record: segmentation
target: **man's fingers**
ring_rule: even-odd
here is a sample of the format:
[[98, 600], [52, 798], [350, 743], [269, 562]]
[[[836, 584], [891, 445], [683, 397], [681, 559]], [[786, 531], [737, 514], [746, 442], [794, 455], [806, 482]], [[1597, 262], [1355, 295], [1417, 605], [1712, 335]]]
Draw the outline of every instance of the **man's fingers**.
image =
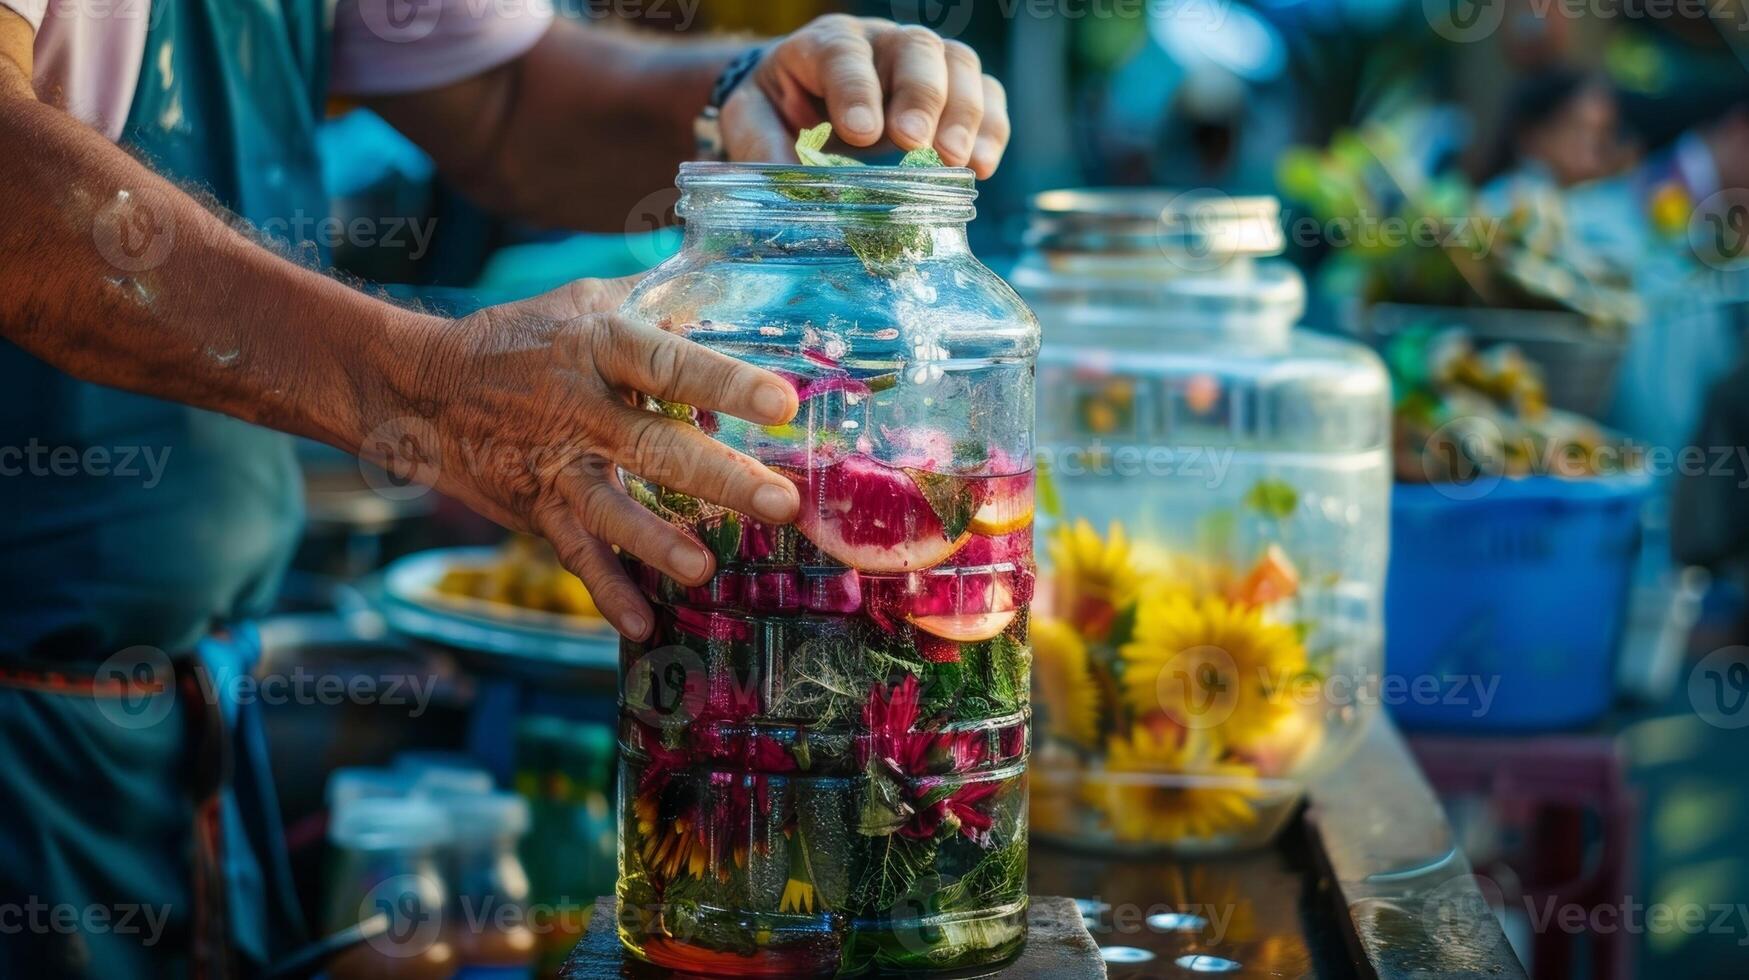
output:
[[523, 309], [556, 319], [570, 319], [595, 313], [616, 311], [644, 274], [639, 274], [625, 277], [606, 279], [577, 279], [519, 304]]
[[945, 59], [948, 77], [947, 99], [933, 143], [946, 164], [953, 166], [965, 166], [973, 156], [975, 140], [981, 128], [985, 109], [985, 90], [980, 59], [971, 48], [957, 41], [947, 41], [945, 45]]
[[653, 616], [649, 605], [639, 590], [626, 574], [617, 557], [606, 543], [588, 533], [576, 515], [561, 505], [549, 509], [542, 517], [539, 530], [553, 546], [561, 564], [582, 579], [597, 607], [617, 630], [631, 639], [640, 640], [647, 638], [653, 626]]
[[979, 178], [988, 178], [995, 172], [1007, 147], [1011, 130], [1005, 90], [999, 81], [987, 75], [982, 78], [984, 96], [982, 121], [969, 164]]
[[824, 100], [836, 135], [853, 146], [869, 146], [880, 140], [883, 129], [881, 87], [875, 64], [875, 52], [862, 21], [846, 16], [828, 16], [819, 20], [778, 49], [779, 66], [811, 94]]
[[780, 377], [667, 332], [614, 317], [606, 319], [591, 337], [593, 362], [608, 382], [670, 401], [728, 414], [761, 424], [783, 424], [793, 417], [798, 404], [794, 388]]
[[614, 481], [592, 475], [563, 478], [559, 485], [559, 495], [569, 507], [580, 527], [595, 539], [619, 546], [677, 581], [690, 585], [704, 584], [714, 572], [712, 555], [701, 543], [630, 498]]
[[788, 523], [795, 518], [800, 503], [795, 484], [749, 457], [733, 451], [687, 423], [647, 411], [617, 408], [613, 427], [625, 434], [615, 453], [616, 460], [627, 469], [665, 487], [773, 523]]
[[722, 112], [722, 126], [727, 156], [732, 161], [767, 163], [796, 163], [797, 159], [794, 147], [796, 137], [766, 93], [757, 85], [741, 85], [724, 105]]
[[920, 26], [908, 26], [886, 37], [883, 42], [882, 62], [889, 80], [890, 97], [887, 110], [888, 132], [895, 144], [906, 150], [932, 145], [947, 100], [949, 76], [944, 43], [934, 32]]

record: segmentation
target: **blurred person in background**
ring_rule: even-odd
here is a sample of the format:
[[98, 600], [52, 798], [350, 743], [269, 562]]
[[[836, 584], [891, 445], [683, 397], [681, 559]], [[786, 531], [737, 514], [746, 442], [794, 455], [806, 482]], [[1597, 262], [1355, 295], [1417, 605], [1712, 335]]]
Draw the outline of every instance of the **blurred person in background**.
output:
[[1486, 193], [1492, 198], [1510, 197], [1514, 189], [1528, 185], [1567, 188], [1619, 174], [1634, 164], [1633, 145], [1623, 138], [1619, 108], [1613, 87], [1604, 78], [1569, 69], [1550, 69], [1521, 80], [1512, 94]]
[[[796, 131], [828, 118], [849, 146], [935, 147], [947, 163], [991, 174], [1009, 137], [1004, 95], [970, 47], [882, 20], [824, 17], [775, 42], [658, 43], [553, 17], [551, 5], [380, 0], [172, 0], [127, 4], [0, 0], [0, 381], [9, 393], [0, 413], [0, 752], [0, 905], [69, 910], [114, 925], [127, 908], [163, 913], [124, 928], [21, 928], [0, 940], [0, 976], [259, 976], [300, 938], [257, 720], [228, 694], [259, 653], [247, 620], [266, 610], [299, 535], [299, 475], [286, 431], [401, 467], [509, 528], [544, 534], [622, 633], [647, 636], [652, 614], [612, 552], [617, 545], [689, 584], [713, 574], [709, 551], [631, 502], [612, 476], [616, 464], [769, 521], [789, 521], [799, 506], [794, 486], [773, 472], [625, 399], [633, 389], [773, 424], [793, 415], [796, 395], [781, 378], [614, 315], [630, 284], [582, 281], [540, 297], [453, 320], [387, 304], [283, 256], [306, 242], [265, 242], [254, 229], [307, 228], [327, 214], [313, 136], [330, 94], [360, 99], [424, 149], [462, 192], [501, 213], [570, 228], [620, 230], [634, 201], [665, 186], [702, 140], [730, 160], [790, 161]], [[487, 445], [519, 467], [470, 467], [467, 447]]]

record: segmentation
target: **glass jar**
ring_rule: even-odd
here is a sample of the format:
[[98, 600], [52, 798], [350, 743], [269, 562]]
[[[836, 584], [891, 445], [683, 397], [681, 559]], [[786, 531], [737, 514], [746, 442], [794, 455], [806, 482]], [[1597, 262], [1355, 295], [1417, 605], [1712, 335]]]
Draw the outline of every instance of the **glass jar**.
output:
[[325, 970], [330, 980], [353, 980], [357, 978], [397, 978], [401, 980], [449, 980], [459, 967], [446, 925], [447, 886], [442, 867], [442, 851], [451, 840], [449, 823], [442, 809], [427, 800], [368, 795], [351, 799], [332, 811], [329, 838], [333, 854], [324, 926], [327, 934], [338, 933], [378, 916], [385, 917], [384, 929], [336, 956]]
[[714, 976], [826, 976], [869, 968], [956, 969], [1005, 961], [1024, 943], [1028, 686], [1027, 608], [1035, 582], [1031, 551], [1035, 320], [1012, 290], [972, 256], [964, 235], [975, 195], [970, 171], [927, 168], [830, 168], [689, 164], [680, 171], [685, 245], [628, 298], [628, 314], [789, 377], [802, 402], [793, 424], [768, 428], [652, 400], [650, 405], [787, 474], [802, 492], [795, 526], [767, 526], [626, 474], [627, 489], [650, 509], [694, 532], [717, 553], [718, 573], [706, 587], [685, 588], [634, 562], [631, 570], [658, 607], [655, 638], [622, 646], [620, 933], [633, 955], [677, 971]]
[[1306, 297], [1299, 272], [1275, 257], [1284, 246], [1276, 200], [1159, 191], [1055, 191], [1036, 198], [1016, 285], [1038, 312], [1047, 334], [1040, 360], [1041, 579], [1033, 630], [1037, 728], [1031, 818], [1040, 837], [1103, 850], [1213, 852], [1265, 844], [1292, 813], [1307, 780], [1350, 748], [1377, 700], [1389, 521], [1389, 388], [1380, 359], [1361, 345], [1294, 329]]
[[536, 922], [531, 921], [529, 877], [518, 854], [518, 845], [530, 827], [529, 802], [515, 793], [446, 788], [433, 791], [429, 798], [446, 813], [452, 834], [447, 871], [451, 894], [447, 921], [460, 968], [454, 980], [526, 980], [532, 976], [537, 947]]

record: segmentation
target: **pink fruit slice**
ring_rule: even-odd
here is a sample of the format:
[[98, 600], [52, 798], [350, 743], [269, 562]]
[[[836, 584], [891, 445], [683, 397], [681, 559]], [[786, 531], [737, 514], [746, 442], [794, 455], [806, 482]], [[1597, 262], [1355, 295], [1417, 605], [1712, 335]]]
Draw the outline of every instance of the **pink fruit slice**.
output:
[[797, 528], [824, 553], [841, 563], [864, 572], [895, 573], [927, 569], [949, 558], [970, 536], [963, 533], [951, 537], [917, 480], [904, 470], [885, 465], [861, 455], [851, 455], [827, 465], [801, 471], [783, 470], [797, 485], [803, 499]]
[[1031, 472], [1016, 475], [991, 478], [979, 481], [977, 491], [980, 503], [969, 524], [969, 530], [982, 535], [1005, 535], [1030, 526], [1033, 520], [1034, 506], [1033, 478]]
[[988, 640], [1000, 634], [1016, 617], [1017, 611], [1012, 609], [1005, 612], [994, 612], [978, 614], [959, 614], [913, 617], [908, 618], [912, 625], [938, 637], [961, 643]]

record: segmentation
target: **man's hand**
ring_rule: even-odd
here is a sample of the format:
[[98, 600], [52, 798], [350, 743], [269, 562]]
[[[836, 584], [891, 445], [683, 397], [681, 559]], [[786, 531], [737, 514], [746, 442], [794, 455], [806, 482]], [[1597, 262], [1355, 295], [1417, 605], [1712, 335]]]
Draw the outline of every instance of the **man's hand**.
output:
[[982, 72], [979, 56], [967, 44], [943, 39], [924, 26], [901, 26], [885, 20], [832, 15], [821, 18], [774, 44], [752, 76], [736, 89], [722, 109], [723, 134], [731, 159], [757, 161], [793, 161], [796, 133], [829, 117], [837, 136], [857, 148], [871, 146], [887, 138], [905, 151], [932, 145], [949, 166], [970, 166], [981, 179], [991, 176], [1000, 161], [1011, 131], [1002, 84]]
[[640, 640], [652, 630], [650, 608], [615, 558], [614, 544], [686, 585], [704, 584], [714, 573], [712, 555], [700, 542], [632, 501], [616, 477], [619, 466], [669, 488], [775, 523], [788, 523], [798, 514], [799, 496], [792, 482], [755, 461], [732, 451], [686, 423], [634, 406], [629, 395], [637, 392], [766, 424], [785, 424], [798, 409], [794, 389], [780, 377], [661, 330], [632, 323], [614, 314], [630, 282], [584, 280], [532, 300], [489, 309], [434, 330], [414, 372], [398, 385], [411, 417], [386, 422], [362, 452], [394, 470], [411, 471], [477, 511], [511, 528], [537, 533], [551, 541], [562, 563], [584, 580], [605, 615], [624, 634]]

